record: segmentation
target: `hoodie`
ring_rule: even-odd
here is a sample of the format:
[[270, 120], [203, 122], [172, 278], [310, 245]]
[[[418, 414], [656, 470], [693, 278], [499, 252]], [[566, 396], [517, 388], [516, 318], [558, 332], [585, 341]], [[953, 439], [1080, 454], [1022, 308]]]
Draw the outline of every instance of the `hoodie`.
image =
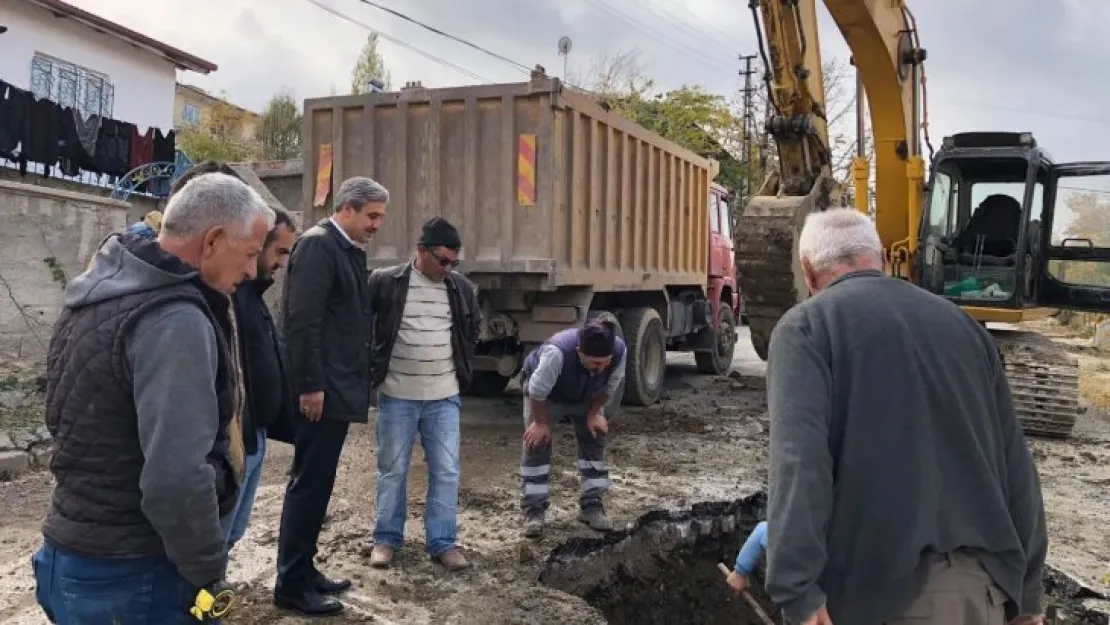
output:
[[[51, 467], [59, 482], [43, 533], [52, 541], [86, 555], [115, 557], [149, 555], [150, 545], [120, 532], [109, 512], [132, 513], [133, 476], [127, 472], [137, 464], [141, 514], [160, 539], [161, 549], [187, 580], [200, 588], [224, 577], [227, 555], [220, 522], [221, 504], [234, 503], [236, 480], [228, 473], [238, 471], [220, 427], [221, 360], [230, 366], [230, 358], [221, 358], [226, 336], [228, 317], [228, 297], [202, 285], [195, 270], [162, 250], [157, 242], [127, 234], [110, 238], [96, 254], [89, 268], [68, 285], [63, 296], [66, 308], [51, 344], [50, 382], [47, 419], [61, 451]], [[94, 376], [104, 374], [72, 370], [82, 366], [77, 351], [88, 350], [77, 330], [92, 325], [79, 320], [83, 310], [113, 300], [146, 294], [140, 305], [128, 304], [138, 312], [128, 331], [120, 331], [122, 364], [132, 397], [107, 397], [102, 401], [133, 402], [141, 457], [95, 465], [93, 457], [111, 452], [116, 441], [87, 437], [90, 428], [115, 426], [111, 415], [77, 407]], [[112, 490], [122, 494], [109, 504], [96, 500]], [[89, 477], [97, 469], [118, 472], [116, 476]], [[165, 293], [164, 303], [148, 304]], [[195, 294], [200, 293], [208, 307], [201, 306]], [[99, 544], [91, 536], [111, 537]], [[66, 450], [67, 438], [71, 440], [72, 454]], [[130, 450], [125, 440], [118, 449]], [[195, 289], [181, 290], [189, 282]], [[139, 524], [135, 533], [147, 531]], [[94, 321], [103, 324], [97, 311]]]

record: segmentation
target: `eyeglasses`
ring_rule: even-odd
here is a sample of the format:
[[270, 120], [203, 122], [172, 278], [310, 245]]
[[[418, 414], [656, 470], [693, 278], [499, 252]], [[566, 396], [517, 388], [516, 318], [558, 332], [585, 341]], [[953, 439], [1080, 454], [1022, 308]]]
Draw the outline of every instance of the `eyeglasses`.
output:
[[428, 253], [434, 258], [435, 258], [441, 267], [447, 267], [449, 266], [453, 268], [457, 267], [461, 264], [461, 260], [444, 258], [432, 250], [428, 250]]

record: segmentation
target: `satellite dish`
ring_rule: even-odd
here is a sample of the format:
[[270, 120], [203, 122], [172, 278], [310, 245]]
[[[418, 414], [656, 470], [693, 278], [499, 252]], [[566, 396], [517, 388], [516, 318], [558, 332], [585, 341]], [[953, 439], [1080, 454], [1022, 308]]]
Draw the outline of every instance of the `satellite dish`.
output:
[[566, 36], [562, 36], [558, 41], [558, 50], [559, 54], [564, 56], [568, 55], [572, 47], [572, 42], [570, 38]]

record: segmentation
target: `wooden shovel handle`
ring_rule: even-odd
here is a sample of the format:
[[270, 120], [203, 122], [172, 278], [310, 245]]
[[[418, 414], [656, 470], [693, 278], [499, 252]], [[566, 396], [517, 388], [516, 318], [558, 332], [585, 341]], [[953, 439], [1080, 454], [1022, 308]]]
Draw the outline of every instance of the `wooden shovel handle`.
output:
[[[761, 606], [746, 590], [740, 593], [742, 597], [748, 604], [765, 625], [774, 625], [774, 623]], [[727, 565], [718, 562], [718, 570], [727, 578], [731, 572]]]

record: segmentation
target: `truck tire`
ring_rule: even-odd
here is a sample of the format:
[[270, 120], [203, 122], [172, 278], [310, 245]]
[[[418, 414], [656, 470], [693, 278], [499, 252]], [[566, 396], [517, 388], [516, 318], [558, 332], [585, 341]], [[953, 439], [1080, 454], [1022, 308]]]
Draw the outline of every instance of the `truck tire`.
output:
[[501, 395], [511, 380], [511, 378], [502, 375], [495, 371], [484, 371], [474, 371], [472, 379], [466, 391], [467, 395], [479, 397], [495, 397]]
[[711, 351], [695, 351], [694, 355], [696, 367], [700, 373], [714, 375], [726, 375], [731, 368], [736, 342], [736, 329], [733, 310], [723, 301], [719, 307], [717, 318], [717, 329], [712, 331], [715, 348]]
[[661, 394], [666, 371], [666, 346], [664, 328], [661, 318], [655, 309], [648, 307], [623, 310], [620, 317], [625, 334], [626, 350], [625, 386], [623, 396], [623, 402], [630, 405], [647, 406], [655, 403]]
[[[611, 418], [617, 414], [623, 398], [624, 389], [627, 384], [627, 373], [625, 378], [615, 392], [610, 398], [604, 409], [604, 413], [607, 418]], [[589, 311], [587, 318], [591, 320], [595, 319], [600, 321], [607, 320], [611, 322], [615, 325], [617, 336], [624, 339], [623, 329], [617, 317], [612, 313], [608, 311]]]

